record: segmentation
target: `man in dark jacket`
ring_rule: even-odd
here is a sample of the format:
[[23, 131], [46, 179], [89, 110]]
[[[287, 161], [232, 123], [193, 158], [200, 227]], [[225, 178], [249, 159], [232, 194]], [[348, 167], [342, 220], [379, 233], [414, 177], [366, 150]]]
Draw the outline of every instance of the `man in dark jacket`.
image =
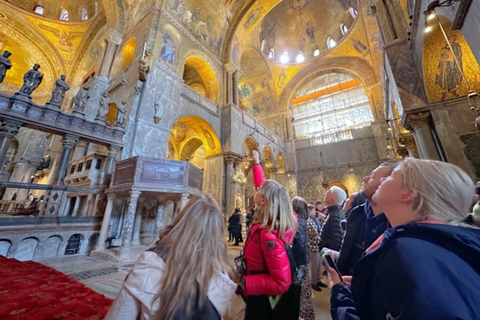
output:
[[241, 224], [240, 209], [236, 208], [233, 213], [230, 217], [228, 221], [229, 227], [233, 235], [235, 241], [234, 246], [238, 246], [239, 245], [241, 228], [240, 222]]
[[390, 175], [392, 171], [396, 166], [396, 163], [383, 163], [378, 167], [368, 176], [364, 177], [360, 193], [368, 199], [365, 203], [352, 209], [348, 218], [345, 236], [337, 263], [338, 268], [343, 275], [352, 275], [354, 267], [363, 253], [373, 242], [380, 235], [385, 231], [388, 226], [388, 222], [386, 217], [371, 200], [373, 195], [380, 185], [380, 180]]
[[327, 207], [327, 216], [320, 235], [321, 240], [319, 244], [320, 248], [328, 248], [334, 250], [339, 251], [343, 240], [343, 232], [341, 226], [341, 222], [344, 218], [344, 213], [342, 209], [342, 206], [347, 197], [346, 192], [337, 186], [332, 186], [325, 194], [325, 198], [324, 202]]

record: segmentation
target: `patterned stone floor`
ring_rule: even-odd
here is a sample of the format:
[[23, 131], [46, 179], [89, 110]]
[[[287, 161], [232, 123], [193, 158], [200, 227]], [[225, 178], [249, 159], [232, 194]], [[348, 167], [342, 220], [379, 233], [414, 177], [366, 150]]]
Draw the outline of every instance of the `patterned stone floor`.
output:
[[[83, 255], [70, 256], [42, 259], [36, 260], [39, 262], [62, 272], [74, 278], [94, 290], [114, 300], [126, 276], [134, 263], [130, 262], [121, 263], [109, 261]], [[316, 320], [327, 320], [331, 319], [329, 311], [329, 289], [323, 289], [322, 293], [314, 291], [313, 303], [315, 308]], [[229, 245], [228, 252], [229, 260], [233, 262], [233, 260], [244, 247], [240, 246], [237, 247]], [[137, 257], [147, 247], [137, 247]]]

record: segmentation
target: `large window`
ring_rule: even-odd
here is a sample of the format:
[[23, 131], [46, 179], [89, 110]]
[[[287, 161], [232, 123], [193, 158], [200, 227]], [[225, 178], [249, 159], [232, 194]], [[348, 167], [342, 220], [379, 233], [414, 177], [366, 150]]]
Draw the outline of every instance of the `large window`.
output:
[[304, 139], [311, 138], [313, 144], [320, 144], [333, 142], [352, 138], [351, 129], [369, 125], [373, 119], [368, 98], [365, 94], [364, 87], [358, 79], [346, 74], [340, 73], [330, 73], [332, 74], [323, 75], [310, 82], [308, 85], [299, 90], [292, 106], [294, 119], [295, 130], [297, 139]]

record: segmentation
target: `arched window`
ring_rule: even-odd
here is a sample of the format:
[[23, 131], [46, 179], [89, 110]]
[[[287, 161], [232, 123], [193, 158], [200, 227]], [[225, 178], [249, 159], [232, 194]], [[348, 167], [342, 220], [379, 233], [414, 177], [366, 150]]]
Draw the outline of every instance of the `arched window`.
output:
[[316, 57], [320, 55], [320, 50], [316, 47], [314, 47], [313, 52], [313, 56]]
[[336, 72], [322, 75], [312, 80], [298, 91], [295, 98], [292, 101], [293, 116], [295, 120], [295, 132], [298, 139], [305, 139], [310, 138], [312, 144], [324, 144], [344, 140], [353, 139], [352, 129], [371, 125], [373, 118], [369, 100], [366, 94], [362, 82], [357, 78], [345, 73]]
[[353, 19], [355, 19], [357, 17], [358, 13], [354, 8], [350, 7], [349, 10], [349, 12]]
[[328, 37], [327, 40], [327, 47], [330, 49], [336, 46], [336, 44], [335, 39], [334, 41], [332, 37]]
[[37, 4], [34, 8], [34, 12], [38, 14], [43, 15], [44, 11], [44, 7], [41, 5]]
[[273, 48], [271, 48], [269, 52], [268, 56], [270, 59], [274, 59], [275, 57], [275, 49]]
[[84, 8], [82, 8], [81, 11], [81, 20], [83, 21], [88, 19], [88, 14], [86, 9]]
[[62, 9], [60, 15], [60, 20], [64, 21], [68, 21], [69, 17], [68, 12], [66, 9]]
[[262, 40], [261, 45], [261, 51], [264, 51], [266, 44], [266, 40], [264, 40], [266, 39]]
[[344, 35], [348, 32], [348, 27], [343, 23], [341, 23], [340, 25], [340, 29], [343, 36]]

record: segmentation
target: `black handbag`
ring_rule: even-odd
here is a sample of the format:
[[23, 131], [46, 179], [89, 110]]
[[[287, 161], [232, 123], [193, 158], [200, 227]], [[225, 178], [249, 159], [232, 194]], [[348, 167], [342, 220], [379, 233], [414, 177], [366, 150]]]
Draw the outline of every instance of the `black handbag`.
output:
[[265, 320], [269, 319], [288, 320], [298, 320], [300, 311], [301, 282], [305, 276], [305, 270], [297, 267], [294, 259], [292, 247], [286, 243], [285, 248], [289, 261], [292, 281], [288, 290], [283, 294], [275, 296], [260, 295], [254, 296], [247, 296], [246, 303], [245, 319]]

